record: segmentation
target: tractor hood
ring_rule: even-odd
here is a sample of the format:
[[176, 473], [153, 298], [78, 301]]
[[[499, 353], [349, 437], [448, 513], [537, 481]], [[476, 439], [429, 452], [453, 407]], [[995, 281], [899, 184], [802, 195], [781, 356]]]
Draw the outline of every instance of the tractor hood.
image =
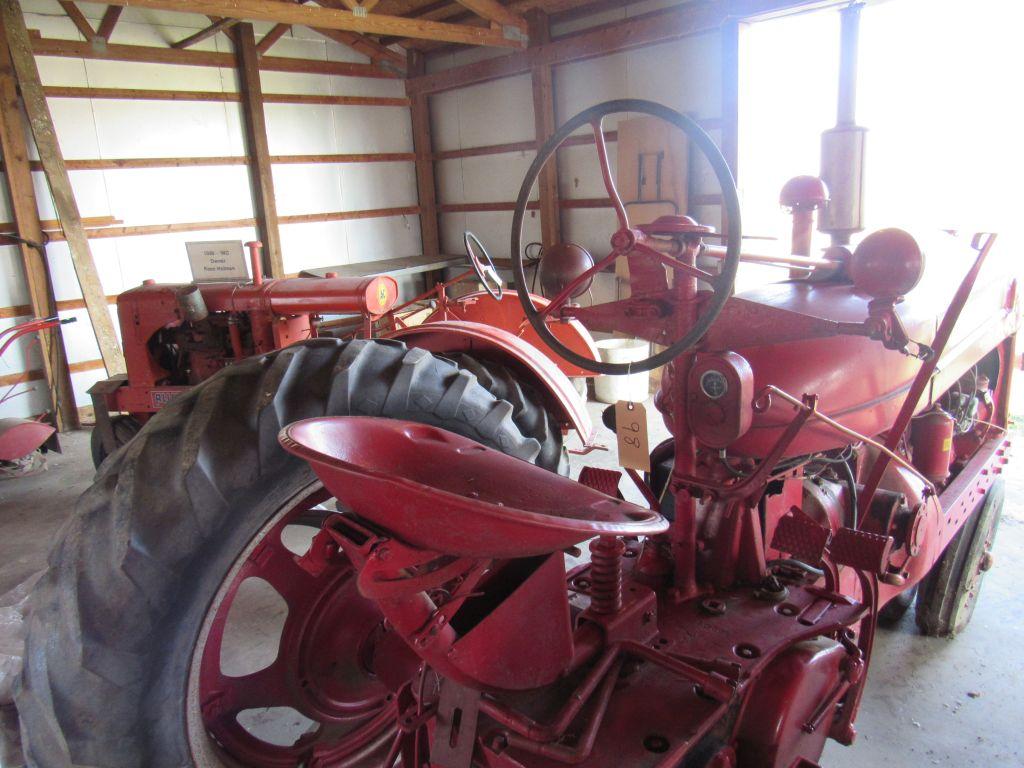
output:
[[[753, 369], [755, 393], [772, 384], [796, 396], [817, 394], [821, 411], [864, 435], [876, 435], [890, 426], [920, 365], [920, 361], [865, 337], [840, 335], [837, 322], [860, 322], [867, 318], [869, 298], [848, 284], [812, 284], [801, 280], [766, 285], [733, 297], [709, 333], [706, 350], [739, 352]], [[995, 242], [939, 364], [934, 380], [918, 407], [925, 408], [968, 370], [969, 366], [1014, 331], [1018, 323], [1016, 285], [1008, 250]], [[944, 234], [927, 242], [925, 271], [921, 281], [896, 308], [911, 340], [930, 344], [960, 282], [977, 256], [967, 240]], [[767, 412], [755, 415], [751, 429], [729, 449], [739, 455], [762, 456], [780, 436], [782, 428], [794, 417], [792, 407], [777, 402]], [[850, 441], [819, 423], [809, 425], [787, 453], [794, 455], [836, 448]]]

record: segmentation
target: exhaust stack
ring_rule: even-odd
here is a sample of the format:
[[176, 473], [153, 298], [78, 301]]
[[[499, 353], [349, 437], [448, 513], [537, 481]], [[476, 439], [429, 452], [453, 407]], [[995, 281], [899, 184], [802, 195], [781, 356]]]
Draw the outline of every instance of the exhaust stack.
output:
[[833, 245], [848, 245], [852, 234], [863, 231], [863, 201], [866, 128], [856, 125], [855, 115], [856, 107], [857, 63], [860, 13], [864, 4], [854, 3], [841, 10], [841, 34], [837, 126], [822, 133], [821, 176], [830, 192], [831, 201], [819, 216], [819, 230], [830, 235]]

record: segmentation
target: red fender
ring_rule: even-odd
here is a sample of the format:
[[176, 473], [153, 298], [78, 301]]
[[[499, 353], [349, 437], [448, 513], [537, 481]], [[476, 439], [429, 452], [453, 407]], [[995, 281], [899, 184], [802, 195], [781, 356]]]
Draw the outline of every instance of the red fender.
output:
[[55, 428], [48, 424], [33, 420], [18, 418], [5, 418], [0, 420], [0, 461], [14, 461], [29, 455], [42, 446], [55, 432]]
[[[506, 292], [501, 300], [495, 299], [484, 291], [477, 291], [443, 303], [422, 322], [462, 321], [480, 323], [503, 329], [533, 345], [553, 361], [563, 373], [571, 377], [594, 377], [594, 373], [569, 362], [548, 348], [525, 317], [518, 296], [513, 292]], [[564, 322], [552, 323], [550, 329], [557, 339], [570, 350], [590, 359], [599, 360], [599, 354], [591, 335], [579, 321], [573, 319]], [[549, 302], [545, 297], [532, 295], [534, 305], [540, 309], [547, 306]]]
[[585, 444], [589, 442], [594, 428], [583, 401], [570, 380], [554, 362], [533, 345], [505, 330], [484, 324], [455, 320], [443, 320], [401, 329], [389, 334], [388, 338], [400, 339], [410, 346], [422, 348], [436, 354], [482, 351], [497, 353], [508, 363], [526, 377], [526, 381], [532, 384], [543, 397], [547, 406], [564, 427], [570, 427], [576, 430]]

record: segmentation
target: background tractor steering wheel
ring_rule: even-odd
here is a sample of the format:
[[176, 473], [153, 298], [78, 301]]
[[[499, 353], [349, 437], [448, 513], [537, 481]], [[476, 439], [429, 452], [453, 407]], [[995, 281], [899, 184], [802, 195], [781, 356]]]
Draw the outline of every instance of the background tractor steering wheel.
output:
[[490, 255], [477, 236], [467, 229], [464, 233], [464, 242], [466, 253], [475, 272], [487, 293], [496, 300], [500, 301], [503, 297], [504, 291], [504, 286]]
[[[521, 186], [513, 218], [511, 248], [516, 288], [526, 316], [542, 340], [563, 358], [587, 370], [608, 374], [625, 374], [647, 371], [665, 364], [696, 344], [704, 336], [730, 297], [740, 261], [741, 232], [740, 209], [736, 187], [729, 166], [711, 137], [693, 119], [658, 103], [636, 99], [606, 101], [580, 113], [561, 126], [540, 149]], [[644, 232], [648, 227], [632, 228], [609, 165], [603, 123], [605, 116], [618, 113], [644, 114], [659, 118], [681, 129], [709, 161], [722, 191], [727, 228], [727, 252], [716, 275], [655, 249], [656, 242]], [[591, 127], [605, 186], [619, 223], [611, 242], [611, 252], [566, 286], [545, 308], [535, 306], [529, 292], [525, 271], [522, 229], [531, 193], [544, 165], [573, 133], [587, 125]], [[710, 284], [712, 292], [703, 291], [687, 300], [693, 308], [687, 328], [680, 319], [686, 307], [671, 288], [659, 296], [649, 295], [582, 308], [566, 304], [575, 286], [613, 264], [620, 255], [635, 259], [647, 269], [668, 267], [675, 271], [676, 280]], [[593, 330], [621, 331], [635, 335], [644, 324], [637, 322], [637, 308], [658, 315], [661, 330], [654, 340], [668, 348], [643, 360], [632, 363], [607, 363], [587, 358], [565, 347], [550, 330], [547, 324], [575, 317], [587, 324], [587, 316], [600, 318], [604, 326]], [[696, 237], [709, 230], [692, 224], [677, 231], [679, 237]], [[669, 311], [662, 310], [667, 297], [675, 302]]]

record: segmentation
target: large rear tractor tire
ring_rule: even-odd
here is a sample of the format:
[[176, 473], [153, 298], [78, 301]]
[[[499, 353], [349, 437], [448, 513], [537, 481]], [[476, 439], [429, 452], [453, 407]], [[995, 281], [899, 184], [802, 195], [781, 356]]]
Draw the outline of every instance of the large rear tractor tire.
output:
[[991, 551], [1000, 520], [1005, 498], [1005, 481], [998, 477], [989, 489], [980, 505], [949, 544], [941, 558], [936, 562], [931, 571], [920, 583], [916, 607], [916, 621], [922, 633], [929, 636], [952, 638], [964, 629], [972, 618], [984, 576], [992, 564]]
[[499, 400], [506, 400], [513, 405], [512, 419], [524, 436], [535, 438], [542, 447], [535, 463], [545, 468], [567, 476], [569, 469], [567, 452], [564, 447], [561, 429], [555, 417], [546, 409], [540, 396], [533, 387], [520, 381], [508, 367], [499, 362], [479, 358], [463, 353], [450, 356], [460, 367], [474, 374], [480, 384]]
[[[310, 567], [311, 541], [320, 521], [339, 512], [308, 467], [279, 447], [277, 434], [286, 423], [327, 414], [356, 414], [413, 420], [453, 431], [525, 460], [536, 461], [542, 446], [513, 423], [514, 404], [498, 399], [454, 363], [394, 341], [317, 339], [232, 366], [176, 399], [152, 418], [132, 441], [105, 461], [92, 488], [85, 492], [34, 593], [24, 672], [17, 700], [29, 765], [107, 768], [206, 766], [380, 766], [396, 735], [396, 694], [416, 672], [419, 663], [391, 633], [374, 606], [356, 593], [352, 569], [340, 554], [324, 568]], [[232, 637], [246, 645], [257, 635], [268, 635], [272, 645], [231, 658], [225, 651]], [[238, 613], [247, 586], [264, 588], [264, 613]]]

